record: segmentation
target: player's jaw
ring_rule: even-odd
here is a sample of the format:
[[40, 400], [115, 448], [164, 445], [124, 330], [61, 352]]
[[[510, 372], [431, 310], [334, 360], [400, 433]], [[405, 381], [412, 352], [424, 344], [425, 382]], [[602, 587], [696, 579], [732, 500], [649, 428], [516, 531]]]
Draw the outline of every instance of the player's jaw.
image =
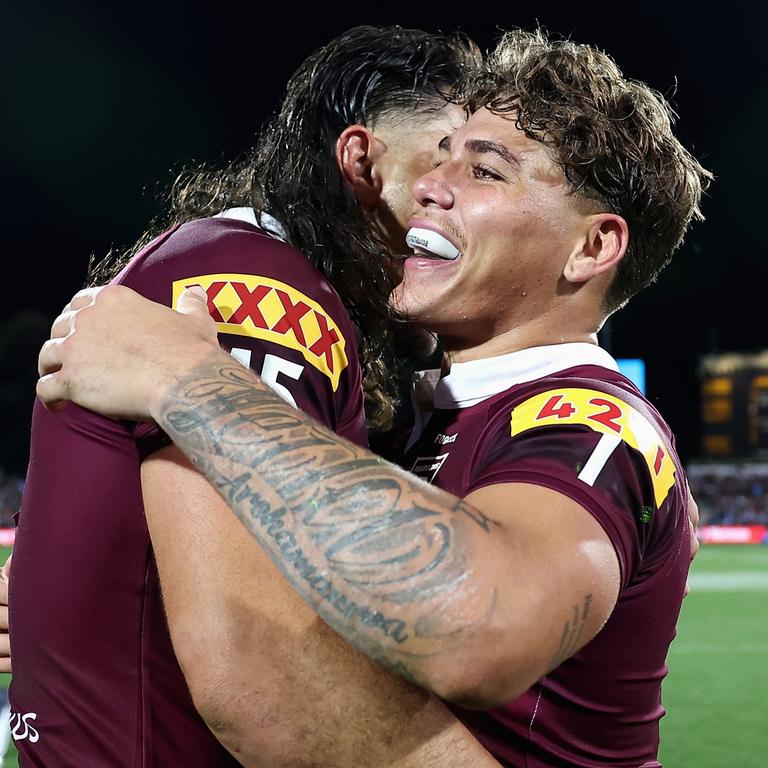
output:
[[398, 312], [466, 349], [482, 345], [499, 335], [535, 324], [538, 318], [551, 315], [562, 303], [558, 290], [569, 255], [578, 241], [583, 222], [570, 200], [564, 175], [549, 158], [543, 145], [525, 136], [510, 119], [480, 110], [452, 135], [441, 142], [441, 162], [413, 185], [416, 208], [409, 225], [417, 230], [410, 244], [416, 248], [414, 256], [406, 260], [403, 281], [394, 289], [390, 301]]
[[422, 216], [415, 216], [410, 220], [407, 240], [409, 249], [404, 258], [402, 280], [395, 288], [390, 298], [391, 306], [401, 315], [435, 331], [442, 332], [440, 318], [452, 315], [461, 308], [452, 305], [451, 294], [453, 288], [462, 282], [461, 274], [467, 259], [464, 254], [467, 249], [466, 241], [461, 230], [457, 227]]

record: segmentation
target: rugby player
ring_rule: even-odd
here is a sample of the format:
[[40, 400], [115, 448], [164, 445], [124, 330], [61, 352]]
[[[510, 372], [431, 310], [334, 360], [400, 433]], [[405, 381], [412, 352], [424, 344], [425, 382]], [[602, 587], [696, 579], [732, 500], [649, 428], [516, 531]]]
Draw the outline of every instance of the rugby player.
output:
[[[31, 459], [15, 547], [11, 593], [14, 734], [23, 766], [222, 766], [236, 763], [211, 732], [245, 765], [319, 765], [368, 765], [495, 764], [441, 703], [347, 647], [290, 589], [208, 484], [152, 424], [109, 420], [72, 406], [55, 415], [36, 405], [33, 420]], [[171, 306], [187, 285], [203, 286], [225, 350], [270, 383], [283, 398], [358, 445], [366, 445], [359, 352], [367, 366], [366, 389], [375, 405], [386, 404], [379, 356], [388, 325], [389, 276], [384, 256], [393, 246], [402, 251], [412, 183], [431, 164], [437, 140], [465, 119], [463, 110], [445, 100], [450, 86], [480, 60], [475, 46], [461, 38], [400, 29], [361, 27], [344, 34], [310, 57], [292, 78], [281, 110], [246, 163], [213, 175], [201, 171], [177, 185], [177, 203], [164, 230], [122, 266], [114, 282]], [[358, 703], [337, 680], [357, 680], [359, 691], [377, 690]]]
[[665, 660], [683, 597], [690, 554], [687, 483], [667, 423], [596, 344], [596, 332], [608, 316], [655, 279], [696, 217], [709, 175], [672, 134], [669, 107], [660, 95], [622, 75], [610, 57], [591, 47], [520, 31], [504, 36], [485, 73], [467, 92], [472, 117], [441, 143], [441, 164], [417, 181], [410, 241], [417, 246], [391, 299], [397, 310], [439, 335], [446, 350], [444, 366], [422, 378], [420, 420], [402, 463], [425, 483], [289, 408], [264, 385], [221, 353], [199, 289], [187, 291], [176, 314], [116, 285], [75, 297], [41, 352], [38, 394], [51, 406], [66, 398], [112, 416], [155, 419], [203, 472], [301, 596], [352, 645], [446, 700], [505, 766], [656, 766]]

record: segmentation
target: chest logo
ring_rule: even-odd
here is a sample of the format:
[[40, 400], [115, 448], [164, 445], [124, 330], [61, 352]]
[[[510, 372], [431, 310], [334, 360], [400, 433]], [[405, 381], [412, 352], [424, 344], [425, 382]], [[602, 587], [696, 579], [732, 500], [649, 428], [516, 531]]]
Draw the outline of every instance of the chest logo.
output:
[[446, 453], [435, 456], [425, 457], [416, 457], [410, 471], [417, 476], [431, 484], [450, 453]]

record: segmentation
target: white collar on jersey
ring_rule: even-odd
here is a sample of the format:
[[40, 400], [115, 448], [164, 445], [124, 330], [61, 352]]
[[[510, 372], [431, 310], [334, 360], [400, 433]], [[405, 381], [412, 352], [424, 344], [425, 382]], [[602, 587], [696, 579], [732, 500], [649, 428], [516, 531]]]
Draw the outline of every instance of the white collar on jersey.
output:
[[533, 347], [504, 355], [453, 364], [447, 376], [440, 377], [440, 369], [417, 372], [414, 387], [415, 406], [420, 410], [442, 409], [467, 408], [504, 391], [515, 385], [527, 382], [577, 366], [593, 365], [617, 371], [619, 366], [609, 353], [595, 344], [577, 342]]
[[220, 218], [233, 219], [246, 222], [264, 230], [277, 239], [287, 243], [287, 233], [283, 225], [277, 220], [266, 212], [256, 212], [253, 208], [247, 207], [235, 207], [223, 211], [215, 215], [216, 218]]

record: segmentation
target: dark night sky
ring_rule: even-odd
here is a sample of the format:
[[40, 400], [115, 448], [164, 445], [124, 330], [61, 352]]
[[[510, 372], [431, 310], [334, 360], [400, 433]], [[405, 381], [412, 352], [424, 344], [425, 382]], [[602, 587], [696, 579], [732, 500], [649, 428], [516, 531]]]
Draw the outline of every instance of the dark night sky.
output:
[[[498, 29], [541, 23], [554, 32], [597, 45], [613, 54], [626, 75], [643, 80], [670, 97], [680, 117], [678, 135], [718, 177], [703, 205], [708, 221], [695, 227], [681, 252], [659, 282], [613, 319], [613, 354], [647, 359], [649, 394], [672, 424], [685, 459], [698, 452], [698, 396], [695, 371], [699, 355], [712, 350], [751, 350], [765, 346], [764, 325], [756, 319], [765, 303], [766, 263], [762, 232], [768, 164], [763, 147], [768, 119], [768, 69], [765, 64], [764, 24], [746, 4], [603, 3], [547, 3], [533, 14], [515, 2], [492, 14], [486, 5], [461, 3], [463, 14], [417, 4], [349, 6], [314, 5], [310, 22], [296, 6], [286, 4], [282, 19], [255, 3], [247, 10], [175, 1], [155, 4], [39, 4], [4, 9], [0, 50], [3, 140], [1, 146], [6, 217], [3, 229], [4, 305], [0, 317], [3, 387], [12, 380], [34, 381], [34, 342], [12, 345], [20, 311], [32, 309], [51, 319], [84, 279], [89, 254], [132, 243], [158, 208], [157, 195], [179, 166], [191, 160], [215, 162], [235, 156], [249, 146], [259, 124], [273, 110], [292, 71], [309, 52], [348, 27], [362, 22], [469, 32], [485, 49], [494, 43]], [[0, 402], [23, 425], [28, 403]], [[16, 445], [13, 463], [23, 465], [23, 446]]]

